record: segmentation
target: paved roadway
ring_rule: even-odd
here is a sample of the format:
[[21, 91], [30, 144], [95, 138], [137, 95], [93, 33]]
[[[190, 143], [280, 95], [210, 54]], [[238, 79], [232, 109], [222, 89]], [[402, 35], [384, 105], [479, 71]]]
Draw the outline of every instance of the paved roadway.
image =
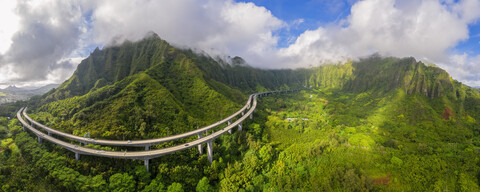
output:
[[201, 128], [191, 131], [171, 136], [161, 138], [141, 140], [105, 140], [101, 139], [87, 138], [83, 137], [62, 132], [49, 127], [42, 124], [34, 120], [28, 116], [26, 112], [27, 108], [23, 109], [23, 116], [30, 122], [39, 127], [43, 129], [49, 133], [57, 135], [87, 144], [91, 144], [111, 146], [127, 146], [142, 147], [146, 147], [146, 150], [150, 146], [166, 142], [183, 138], [197, 135], [202, 134], [207, 131], [225, 123], [230, 121], [234, 118], [240, 114], [244, 115], [243, 114], [246, 109], [250, 108], [251, 100], [254, 94], [250, 95], [246, 104], [239, 110], [235, 113], [228, 117], [217, 122]]
[[[253, 94], [249, 97], [248, 105], [252, 100], [252, 104], [247, 112], [234, 122], [223, 128], [211, 134], [190, 142], [166, 148], [142, 151], [125, 152], [117, 151], [106, 151], [83, 147], [57, 139], [36, 129], [30, 125], [22, 118], [21, 113], [25, 111], [26, 108], [21, 108], [17, 113], [17, 117], [25, 129], [28, 129], [38, 136], [38, 141], [47, 140], [62, 147], [75, 153], [77, 161], [81, 155], [89, 155], [114, 158], [133, 159], [145, 160], [145, 165], [148, 171], [148, 165], [149, 159], [160, 157], [172, 153], [201, 145], [207, 143], [208, 159], [212, 162], [213, 150], [212, 145], [214, 139], [231, 130], [237, 126], [241, 129], [242, 123], [245, 119], [252, 115], [256, 108], [257, 104], [257, 97], [279, 92], [281, 93], [288, 92], [293, 92], [291, 91], [276, 91], [272, 92], [268, 92]], [[148, 144], [152, 145], [158, 141], [153, 138], [153, 142]], [[200, 133], [206, 130], [202, 130], [197, 133]], [[243, 107], [238, 113], [242, 112]], [[233, 115], [225, 119], [232, 117]], [[201, 130], [198, 129], [194, 131]]]
[[34, 128], [22, 119], [21, 114], [24, 108], [20, 109], [17, 114], [17, 117], [24, 126], [30, 130], [36, 135], [42, 139], [44, 139], [61, 146], [73, 152], [81, 154], [97, 156], [117, 158], [134, 159], [143, 159], [141, 160], [156, 158], [164, 155], [194, 147], [200, 144], [203, 144], [218, 137], [226, 132], [231, 129], [237, 126], [246, 119], [249, 115], [253, 113], [256, 107], [257, 103], [257, 95], [253, 95], [253, 102], [252, 106], [248, 112], [239, 119], [234, 122], [226, 127], [212, 134], [190, 142], [175, 146], [167, 148], [144, 151], [125, 152], [111, 151], [105, 151], [83, 147], [73, 144], [62, 141], [46, 134]]

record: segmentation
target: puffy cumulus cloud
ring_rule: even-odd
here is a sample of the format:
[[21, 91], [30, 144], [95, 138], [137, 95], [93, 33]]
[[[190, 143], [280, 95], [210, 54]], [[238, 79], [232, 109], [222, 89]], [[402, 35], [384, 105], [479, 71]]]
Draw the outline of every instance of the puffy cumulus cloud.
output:
[[300, 36], [294, 44], [283, 50], [286, 54], [299, 55], [301, 65], [312, 64], [317, 65], [318, 61], [329, 60], [337, 60], [344, 57], [355, 58], [378, 52], [385, 55], [402, 57], [407, 56], [414, 56], [421, 59], [426, 58], [439, 61], [448, 59], [447, 51], [460, 41], [468, 38], [468, 25], [455, 13], [449, 10], [439, 2], [426, 0], [421, 2], [405, 1], [397, 4], [394, 0], [364, 0], [351, 7], [351, 15], [340, 25], [321, 27], [313, 31], [307, 31]]
[[12, 43], [11, 38], [13, 35], [18, 29], [18, 22], [19, 18], [18, 17], [15, 13], [16, 1], [5, 1], [0, 8], [0, 18], [2, 18], [2, 22], [0, 24], [0, 43], [0, 54], [3, 54], [10, 47], [11, 43]]
[[[343, 61], [347, 58], [353, 59], [376, 53], [387, 56], [395, 56], [400, 57], [413, 56], [418, 59], [439, 64], [445, 68], [452, 69], [459, 67], [461, 62], [453, 62], [457, 56], [451, 57], [452, 50], [459, 42], [469, 39], [468, 25], [476, 21], [480, 16], [480, 4], [478, 0], [465, 0], [458, 2], [443, 2], [432, 0], [424, 0], [420, 1], [412, 0], [364, 0], [352, 5], [351, 14], [343, 21], [326, 26], [322, 26], [315, 30], [307, 31], [300, 35], [294, 43], [288, 47], [279, 50], [283, 56], [288, 57], [291, 63], [295, 63], [299, 66], [320, 65], [326, 63]], [[472, 72], [468, 67], [480, 68], [476, 59], [465, 59], [469, 61], [463, 72], [453, 73], [454, 77], [464, 81], [468, 77], [478, 77], [480, 74]]]
[[121, 43], [125, 40], [135, 41], [141, 39], [150, 31], [157, 33], [160, 37], [177, 46], [202, 50], [211, 55], [238, 55], [248, 58], [251, 63], [260, 64], [269, 59], [264, 54], [275, 54], [277, 39], [272, 32], [287, 25], [272, 15], [268, 9], [256, 6], [252, 3], [238, 3], [231, 0], [178, 0], [156, 1], [143, 0], [139, 1], [120, 0], [100, 1], [96, 2], [79, 0], [63, 1], [46, 0], [42, 1], [27, 1], [14, 2], [7, 6], [2, 6], [2, 16], [7, 16], [13, 23], [0, 28], [0, 37], [2, 41], [0, 49], [0, 85], [13, 84], [20, 85], [45, 84], [54, 82], [59, 83], [70, 76], [78, 63], [78, 59], [70, 59], [85, 56], [97, 45], [107, 45], [113, 42]]
[[313, 66], [363, 57], [377, 52], [383, 55], [400, 57], [412, 56], [425, 61], [438, 64], [451, 73], [453, 77], [471, 85], [480, 85], [478, 66], [480, 56], [473, 56], [466, 54], [454, 54], [454, 48], [459, 42], [470, 39], [468, 25], [477, 22], [480, 15], [480, 0], [365, 0], [357, 2], [351, 7], [350, 15], [342, 20], [320, 26], [316, 29], [306, 31], [297, 37], [292, 38], [291, 44], [283, 48], [278, 47], [279, 38], [276, 34], [283, 29], [289, 30], [302, 24], [303, 18], [287, 23], [275, 17], [269, 10], [251, 3], [235, 2], [231, 0], [167, 0], [159, 1], [141, 0], [137, 1], [123, 0], [90, 1], [76, 0], [59, 1], [49, 0], [39, 1], [27, 0], [6, 6], [0, 6], [0, 16], [8, 17], [13, 24], [0, 25], [0, 84], [24, 84], [60, 82], [70, 76], [81, 57], [85, 57], [97, 45], [119, 44], [125, 40], [137, 41], [152, 31], [177, 47], [186, 47], [203, 51], [213, 56], [236, 55], [243, 57], [252, 66], [263, 68], [293, 68]]
[[451, 76], [460, 81], [468, 85], [480, 87], [480, 55], [473, 56], [469, 56], [466, 52], [462, 54], [454, 54], [449, 57], [449, 61], [437, 64], [442, 68], [449, 72]]
[[150, 31], [157, 33], [160, 37], [177, 46], [186, 46], [204, 51], [212, 55], [238, 55], [248, 58], [250, 62], [256, 66], [260, 66], [267, 58], [264, 54], [270, 55], [275, 53], [278, 37], [274, 36], [272, 32], [287, 25], [272, 15], [270, 11], [263, 7], [259, 7], [251, 3], [247, 3], [218, 0], [183, 0], [161, 1], [142, 1], [117, 0], [99, 2], [92, 16], [95, 41], [102, 44], [109, 43], [114, 36], [117, 43], [126, 39], [134, 41], [140, 39]]
[[78, 1], [17, 1], [15, 12], [19, 19], [16, 31], [10, 39], [11, 43], [9, 47], [1, 57], [0, 64], [0, 72], [4, 77], [1, 82], [3, 84], [32, 84], [32, 82], [43, 82], [48, 83], [55, 79], [51, 77], [59, 71], [73, 71], [76, 63], [61, 61], [69, 57], [74, 50], [78, 48], [79, 40], [80, 36], [86, 31], [82, 8]]

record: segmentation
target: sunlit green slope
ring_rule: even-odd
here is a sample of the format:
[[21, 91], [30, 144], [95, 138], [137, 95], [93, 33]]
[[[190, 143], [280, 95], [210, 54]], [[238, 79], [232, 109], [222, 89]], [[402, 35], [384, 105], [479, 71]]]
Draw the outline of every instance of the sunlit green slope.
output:
[[102, 50], [97, 49], [79, 65], [72, 77], [56, 89], [44, 95], [37, 113], [39, 119], [61, 130], [80, 135], [90, 132], [93, 137], [120, 139], [154, 138], [184, 132], [216, 121], [241, 108], [247, 97], [241, 92], [230, 88], [222, 83], [205, 79], [203, 73], [192, 59], [154, 34], [144, 40], [135, 43], [127, 42], [119, 46], [109, 47]]

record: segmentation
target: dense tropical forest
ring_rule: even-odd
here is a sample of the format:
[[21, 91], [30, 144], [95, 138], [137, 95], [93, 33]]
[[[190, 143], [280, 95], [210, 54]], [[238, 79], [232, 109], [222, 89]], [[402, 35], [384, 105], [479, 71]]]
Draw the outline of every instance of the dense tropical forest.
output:
[[[432, 65], [426, 65], [411, 58], [384, 58], [374, 55], [368, 58], [341, 64], [294, 70], [262, 70], [249, 67], [239, 56], [226, 61], [175, 48], [154, 34], [139, 42], [126, 42], [120, 46], [97, 49], [79, 65], [73, 76], [57, 88], [40, 97], [35, 97], [28, 101], [0, 106], [0, 182], [2, 191], [479, 191], [480, 171], [480, 93], [454, 80], [443, 70]], [[194, 148], [151, 160], [149, 172], [145, 168], [142, 161], [83, 156], [80, 161], [75, 161], [74, 154], [48, 142], [38, 143], [33, 134], [24, 131], [14, 115], [19, 108], [28, 104], [30, 117], [56, 129], [82, 136], [88, 131], [92, 137], [122, 140], [156, 138], [189, 131], [217, 121], [240, 109], [250, 93], [272, 90], [284, 90], [303, 88], [300, 92], [262, 97], [252, 120], [248, 119], [243, 130], [222, 136], [214, 141], [214, 162], [210, 162]], [[192, 137], [178, 141], [161, 144], [151, 148], [167, 147], [196, 139]], [[143, 150], [136, 148], [89, 146], [106, 150]]]

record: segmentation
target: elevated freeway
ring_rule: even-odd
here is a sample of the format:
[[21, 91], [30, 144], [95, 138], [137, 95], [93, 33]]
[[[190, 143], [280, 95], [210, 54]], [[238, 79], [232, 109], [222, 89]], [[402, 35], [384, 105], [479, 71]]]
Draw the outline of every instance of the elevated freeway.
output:
[[[38, 137], [38, 142], [41, 143], [44, 139], [75, 153], [76, 160], [80, 160], [80, 155], [88, 155], [113, 158], [132, 159], [144, 160], [145, 165], [148, 170], [150, 159], [156, 158], [193, 147], [199, 146], [199, 153], [202, 154], [201, 144], [207, 144], [208, 161], [213, 162], [213, 142], [215, 138], [217, 138], [227, 132], [231, 132], [233, 128], [237, 127], [240, 132], [242, 129], [242, 124], [248, 117], [252, 118], [252, 114], [256, 110], [257, 104], [257, 97], [264, 96], [275, 93], [283, 93], [297, 91], [299, 90], [290, 90], [288, 91], [276, 91], [260, 93], [250, 95], [249, 100], [244, 107], [232, 115], [214, 124], [189, 132], [173, 136], [156, 139], [144, 140], [138, 140], [138, 142], [142, 142], [142, 144], [136, 143], [141, 146], [144, 145], [153, 145], [157, 143], [163, 138], [162, 142], [164, 142], [195, 135], [206, 131], [221, 124], [231, 120], [241, 112], [242, 116], [233, 122], [230, 123], [225, 127], [209, 135], [205, 135], [193, 141], [171, 147], [151, 150], [126, 152], [127, 151], [106, 151], [84, 147], [60, 140], [51, 136], [52, 133], [81, 142], [85, 142], [84, 137], [76, 138], [80, 136], [71, 137], [73, 136], [47, 127], [27, 117], [25, 112], [26, 108], [22, 108], [17, 112], [17, 116], [25, 131], [28, 129]], [[31, 123], [41, 127], [47, 131], [47, 134], [35, 128], [22, 118], [22, 112]], [[124, 142], [124, 141], [107, 140], [102, 140], [106, 144]], [[119, 146], [133, 146], [128, 144], [124, 145]], [[244, 111], [248, 108], [247, 112]]]
[[27, 108], [23, 109], [23, 116], [30, 122], [32, 126], [37, 126], [41, 128], [47, 132], [50, 136], [53, 134], [67, 138], [73, 140], [78, 141], [84, 144], [90, 144], [110, 146], [124, 146], [145, 147], [146, 150], [148, 150], [150, 146], [166, 142], [197, 135], [200, 139], [202, 137], [203, 133], [216, 127], [226, 123], [230, 124], [232, 119], [241, 114], [244, 115], [245, 110], [249, 109], [251, 102], [253, 94], [249, 96], [246, 104], [239, 110], [235, 113], [226, 118], [214, 123], [198, 129], [176, 135], [160, 138], [141, 140], [105, 140], [101, 139], [87, 138], [63, 132], [54, 129], [40, 123], [34, 120], [28, 116], [26, 112]]

